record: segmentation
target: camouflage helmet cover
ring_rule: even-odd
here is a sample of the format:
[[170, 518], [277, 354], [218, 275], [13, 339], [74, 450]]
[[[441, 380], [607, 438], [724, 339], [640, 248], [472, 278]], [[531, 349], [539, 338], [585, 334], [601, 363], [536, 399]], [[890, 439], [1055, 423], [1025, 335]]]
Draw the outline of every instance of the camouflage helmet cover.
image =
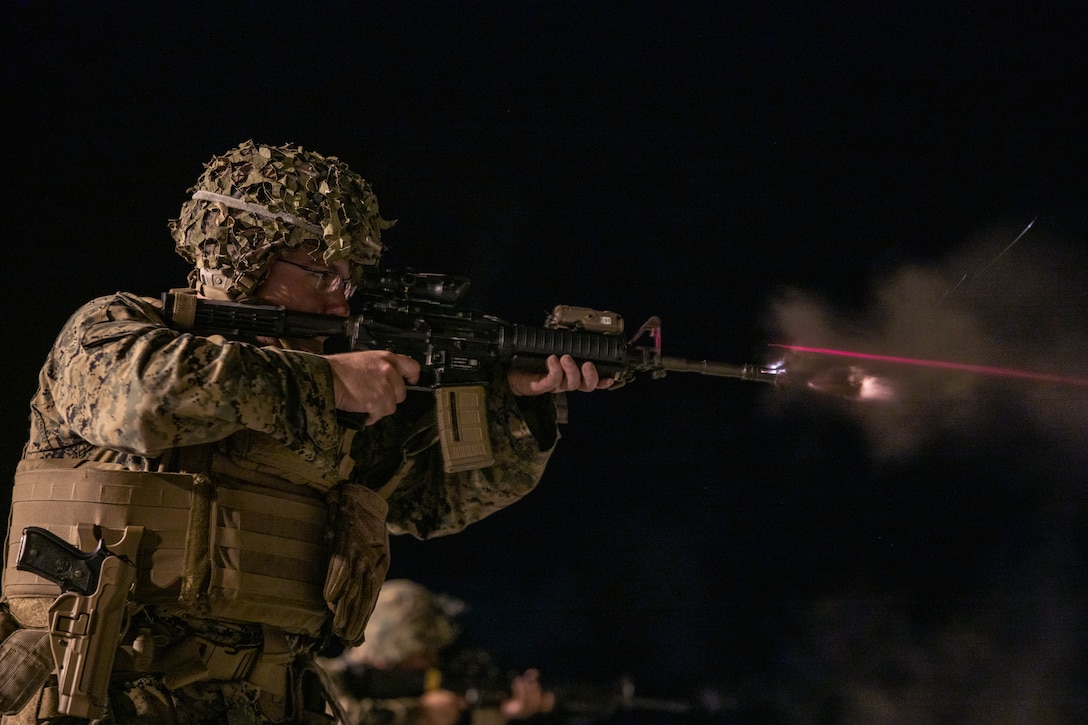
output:
[[415, 655], [435, 655], [454, 641], [461, 631], [456, 619], [466, 608], [465, 602], [446, 595], [433, 593], [420, 584], [404, 579], [387, 580], [382, 586], [373, 612], [365, 628], [365, 641], [344, 654], [354, 662], [384, 667], [394, 666]]
[[210, 297], [247, 300], [264, 280], [272, 262], [285, 248], [314, 247], [328, 265], [345, 258], [351, 263], [351, 276], [360, 283], [364, 266], [376, 265], [382, 251], [381, 232], [396, 223], [381, 218], [377, 200], [369, 183], [338, 160], [290, 144], [281, 146], [257, 145], [251, 140], [207, 162], [203, 174], [189, 191], [194, 195], [183, 204], [179, 218], [168, 222], [178, 254], [196, 266], [189, 278], [191, 286]]

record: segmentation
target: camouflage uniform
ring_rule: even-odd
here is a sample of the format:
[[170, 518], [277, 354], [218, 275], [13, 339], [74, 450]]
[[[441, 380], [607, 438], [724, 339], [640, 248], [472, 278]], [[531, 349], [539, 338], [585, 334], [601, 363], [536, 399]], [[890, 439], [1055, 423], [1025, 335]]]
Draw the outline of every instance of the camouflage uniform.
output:
[[[550, 411], [529, 398], [524, 411], [501, 378], [496, 377], [488, 397], [492, 442], [498, 463], [494, 467], [445, 475], [438, 446], [417, 431], [434, 426], [433, 413], [419, 421], [390, 416], [363, 430], [346, 430], [336, 421], [330, 368], [320, 355], [178, 333], [166, 327], [153, 300], [120, 293], [94, 300], [79, 310], [63, 328], [40, 374], [40, 387], [32, 402], [30, 438], [24, 449], [24, 461], [59, 458], [74, 459], [133, 470], [154, 468], [175, 449], [212, 442], [235, 457], [231, 445], [258, 446], [254, 439], [284, 447], [306, 463], [307, 484], [324, 491], [341, 481], [341, 466], [351, 466], [346, 476], [378, 488], [404, 459], [401, 446], [412, 433], [428, 447], [410, 461], [411, 472], [389, 497], [389, 530], [425, 538], [454, 533], [519, 499], [533, 489], [542, 473], [558, 434], [543, 427]], [[547, 447], [542, 450], [530, 428], [539, 426]], [[350, 445], [351, 461], [341, 461], [344, 445]]]
[[[476, 649], [453, 651], [462, 629], [457, 617], [468, 607], [461, 600], [431, 591], [416, 582], [403, 579], [385, 581], [379, 594], [374, 611], [366, 626], [366, 637], [360, 645], [348, 648], [336, 658], [320, 658], [317, 663], [329, 673], [337, 687], [341, 706], [355, 725], [413, 725], [426, 720], [419, 712], [418, 697], [387, 697], [376, 693], [374, 689], [386, 689], [379, 674], [392, 672], [397, 683], [416, 682], [415, 676], [400, 680], [407, 673], [417, 673], [421, 689], [440, 687], [451, 672], [477, 687], [501, 689], [504, 697], [509, 697], [506, 675], [496, 668], [488, 654]], [[500, 725], [506, 721], [498, 706], [490, 703], [472, 706], [466, 719], [474, 725]]]
[[[414, 416], [405, 410], [358, 431], [340, 424], [333, 406], [333, 377], [325, 358], [312, 353], [178, 333], [165, 324], [156, 300], [119, 293], [93, 300], [75, 313], [63, 328], [40, 373], [39, 388], [31, 404], [30, 435], [19, 471], [52, 466], [114, 471], [192, 471], [194, 461], [220, 461], [210, 474], [214, 485], [220, 472], [271, 495], [303, 500], [324, 510], [326, 493], [342, 490], [345, 480], [380, 489], [395, 474], [401, 484], [383, 493], [388, 500], [388, 530], [423, 538], [454, 533], [526, 495], [538, 482], [557, 437], [552, 399], [515, 399], [501, 376], [488, 387], [490, 429], [496, 464], [484, 469], [446, 475], [433, 433], [434, 408], [422, 403]], [[328, 635], [332, 613], [320, 630], [276, 626], [274, 613], [252, 622], [208, 619], [183, 603], [139, 602], [114, 666], [107, 723], [213, 723], [323, 722], [317, 708], [302, 708], [313, 653]], [[200, 258], [190, 282], [208, 296], [247, 300], [270, 263], [267, 244], [250, 247], [253, 230], [275, 233], [280, 247], [298, 244], [298, 226], [324, 237], [326, 262], [351, 255], [353, 277], [361, 274], [360, 262], [375, 261], [379, 227], [385, 228], [368, 187], [333, 160], [281, 146], [272, 150], [272, 161], [318, 169], [330, 179], [339, 168], [342, 184], [316, 184], [326, 217], [315, 216], [303, 192], [294, 187], [260, 203], [277, 206], [278, 217], [268, 220], [255, 205], [256, 221], [239, 211], [226, 232], [214, 228], [223, 218], [224, 206], [214, 201], [188, 207], [180, 223], [217, 237], [219, 259]], [[228, 652], [277, 652], [292, 676], [273, 702], [249, 676], [185, 679], [161, 670], [160, 659], [141, 660], [140, 637], [146, 637], [157, 654], [192, 636]], [[250, 142], [208, 166], [208, 174], [234, 173], [216, 188], [246, 199], [250, 188], [266, 193], [270, 183], [246, 165], [270, 154]], [[74, 721], [55, 710], [55, 676], [18, 714], [2, 717], [2, 724]], [[44, 609], [49, 603], [5, 596], [14, 617], [0, 613], [0, 638], [14, 625], [25, 628], [45, 628]], [[368, 221], [363, 252], [352, 251], [349, 220], [362, 214]], [[312, 562], [318, 603], [326, 561]], [[363, 205], [360, 213], [347, 195], [335, 194], [351, 183]], [[5, 595], [13, 572], [10, 560], [5, 571]], [[16, 683], [22, 675], [17, 671], [2, 673]], [[227, 208], [242, 203], [223, 196]]]

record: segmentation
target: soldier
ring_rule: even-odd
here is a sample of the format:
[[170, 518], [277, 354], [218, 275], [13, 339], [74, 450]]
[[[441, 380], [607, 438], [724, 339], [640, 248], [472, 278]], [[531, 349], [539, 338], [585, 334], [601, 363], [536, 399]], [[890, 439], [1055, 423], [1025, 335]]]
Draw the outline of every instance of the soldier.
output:
[[[477, 725], [496, 725], [525, 718], [541, 719], [555, 708], [555, 694], [542, 688], [537, 670], [529, 670], [507, 681], [485, 652], [460, 644], [461, 627], [457, 618], [466, 608], [461, 600], [429, 591], [425, 586], [405, 579], [393, 579], [384, 583], [361, 645], [348, 648], [336, 658], [320, 658], [317, 663], [331, 675], [350, 721], [359, 725], [454, 725], [462, 720]], [[479, 702], [470, 702], [464, 693], [448, 688], [471, 689]], [[471, 716], [465, 719], [465, 711], [471, 707]]]
[[[158, 301], [118, 292], [92, 301], [71, 316], [46, 360], [31, 407], [30, 436], [15, 478], [0, 608], [0, 643], [0, 703], [9, 711], [2, 724], [73, 722], [72, 713], [107, 722], [208, 723], [327, 722], [312, 656], [332, 637], [358, 645], [388, 567], [387, 531], [425, 538], [453, 533], [521, 498], [535, 487], [558, 438], [554, 393], [609, 387], [592, 365], [551, 357], [546, 372], [499, 371], [486, 389], [494, 466], [446, 475], [437, 449], [433, 406], [406, 404], [406, 385], [418, 381], [418, 363], [385, 350], [322, 354], [322, 339], [261, 339], [258, 344], [180, 333], [166, 324]], [[281, 305], [290, 310], [347, 316], [348, 299], [383, 252], [382, 234], [393, 224], [381, 217], [371, 185], [340, 161], [292, 145], [266, 146], [248, 142], [210, 160], [170, 228], [179, 254], [194, 265], [188, 294], [215, 299]], [[68, 667], [56, 668], [46, 634], [58, 585], [14, 566], [22, 530], [29, 526], [43, 527], [88, 551], [100, 541], [127, 554], [136, 569], [121, 646], [101, 648], [98, 662], [72, 659]], [[107, 660], [113, 661], [107, 700], [74, 709], [54, 671], [85, 690]], [[90, 612], [90, 625], [73, 624], [72, 636], [95, 637], [111, 612]], [[336, 410], [360, 414], [365, 424], [352, 428], [341, 423]]]

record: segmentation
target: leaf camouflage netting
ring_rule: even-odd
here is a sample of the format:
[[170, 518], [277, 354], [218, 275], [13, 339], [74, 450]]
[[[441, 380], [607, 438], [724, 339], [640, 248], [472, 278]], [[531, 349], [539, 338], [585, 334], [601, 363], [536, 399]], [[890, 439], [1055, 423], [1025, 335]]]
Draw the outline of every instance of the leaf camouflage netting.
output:
[[351, 262], [353, 278], [360, 283], [364, 267], [377, 265], [383, 246], [380, 233], [396, 222], [381, 218], [377, 199], [369, 183], [334, 156], [327, 157], [291, 144], [280, 146], [257, 145], [251, 140], [209, 161], [197, 183], [189, 190], [194, 196], [183, 204], [179, 218], [168, 222], [179, 254], [197, 267], [190, 276], [190, 284], [210, 296], [247, 299], [264, 279], [271, 263], [284, 248], [314, 246], [328, 265], [345, 258]]

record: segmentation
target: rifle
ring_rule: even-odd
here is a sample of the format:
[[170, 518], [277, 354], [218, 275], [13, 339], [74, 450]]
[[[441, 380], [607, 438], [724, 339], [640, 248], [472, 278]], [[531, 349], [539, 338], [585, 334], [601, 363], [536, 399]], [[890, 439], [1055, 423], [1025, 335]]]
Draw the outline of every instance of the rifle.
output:
[[514, 324], [458, 305], [469, 285], [467, 278], [448, 275], [410, 272], [384, 272], [367, 281], [363, 289], [364, 313], [345, 317], [291, 311], [279, 306], [247, 304], [198, 298], [189, 290], [175, 290], [162, 295], [164, 315], [175, 328], [201, 335], [218, 335], [255, 343], [261, 338], [339, 337], [353, 350], [386, 349], [415, 359], [422, 367], [418, 389], [434, 390], [446, 472], [485, 467], [493, 463], [485, 415], [484, 386], [497, 363], [541, 370], [547, 356], [569, 354], [577, 360], [592, 362], [603, 377], [611, 377], [621, 383], [647, 372], [656, 380], [672, 370], [775, 384], [782, 370], [754, 364], [731, 364], [673, 357], [662, 355], [660, 318], [651, 316], [629, 341], [623, 337], [624, 319], [614, 312], [564, 305], [556, 306], [541, 327]]
[[[109, 550], [101, 539], [93, 552], [85, 552], [42, 527], [26, 527], [23, 531], [16, 567], [43, 577], [59, 585], [63, 592], [49, 608], [49, 641], [58, 679], [58, 712], [75, 717], [97, 719], [106, 715], [108, 701], [107, 689], [122, 630], [128, 595], [136, 579], [136, 567], [128, 557]], [[124, 536], [114, 547], [135, 553], [143, 532], [142, 527], [126, 527]]]
[[[468, 674], [437, 670], [383, 669], [366, 666], [355, 666], [334, 674], [333, 680], [349, 698], [365, 700], [417, 699], [429, 691], [440, 689], [449, 690], [461, 696], [470, 708], [497, 708], [511, 697], [511, 675], [491, 670]], [[713, 714], [725, 708], [721, 695], [712, 691], [704, 691], [699, 697], [690, 699], [651, 697], [638, 694], [631, 678], [624, 677], [612, 683], [544, 683], [544, 690], [556, 696], [553, 714], [559, 722], [574, 723], [604, 722], [621, 712], [696, 717]]]

